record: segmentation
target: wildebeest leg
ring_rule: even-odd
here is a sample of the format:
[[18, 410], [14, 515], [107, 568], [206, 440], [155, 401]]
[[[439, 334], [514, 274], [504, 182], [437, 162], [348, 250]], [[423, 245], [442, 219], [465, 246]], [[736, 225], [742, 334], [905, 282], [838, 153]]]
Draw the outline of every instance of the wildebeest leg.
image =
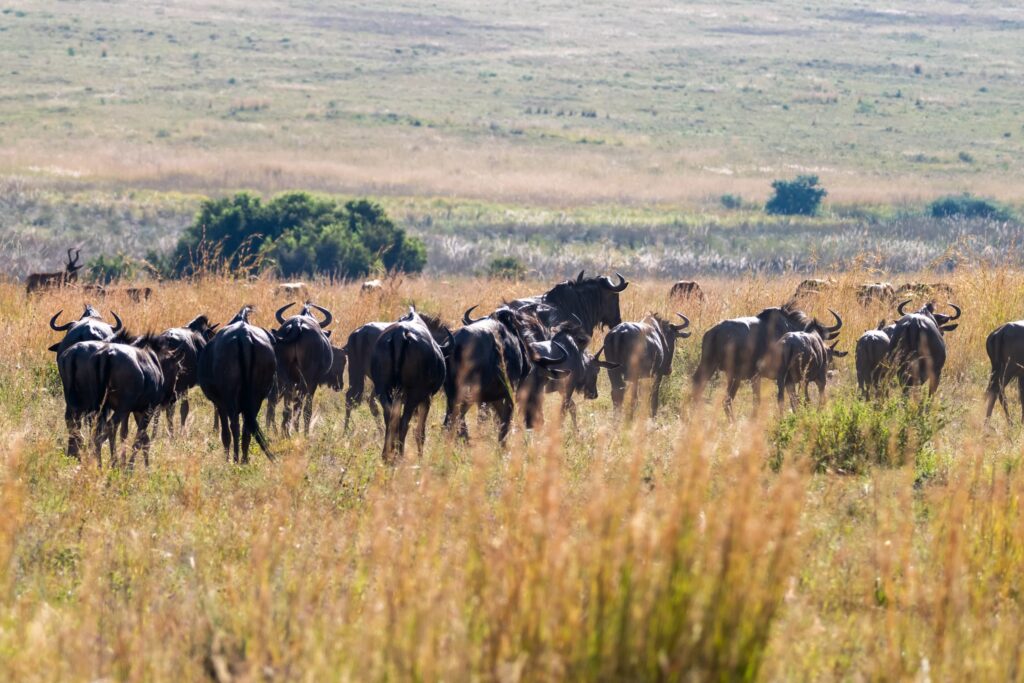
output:
[[[1018, 378], [1018, 385], [1020, 394], [1022, 415], [1022, 422], [1024, 422], [1024, 375]], [[1005, 389], [1001, 394], [1002, 402], [1003, 400], [1004, 409], [1006, 408]], [[1009, 415], [1007, 410], [1007, 420], [1009, 423]]]
[[819, 406], [825, 406], [825, 395], [826, 381], [823, 379], [816, 382], [819, 393]]
[[252, 437], [252, 433], [248, 425], [243, 423], [241, 435], [242, 459], [243, 464], [249, 464], [249, 453]]
[[[352, 411], [362, 400], [364, 389], [364, 385], [363, 380], [350, 374], [350, 385], [345, 394], [345, 414], [343, 431], [347, 433], [350, 425], [350, 416]], [[375, 419], [377, 414], [372, 395], [368, 402]]]
[[151, 420], [156, 412], [144, 411], [135, 414], [135, 420], [137, 428], [137, 433], [136, 438], [133, 444], [131, 457], [129, 465], [133, 470], [137, 451], [141, 449], [143, 453], [144, 463], [147, 468], [149, 467], [149, 449], [150, 443], [149, 436], [147, 431]]
[[573, 399], [573, 390], [570, 386], [562, 395], [562, 405], [561, 412], [564, 420], [565, 413], [568, 413], [572, 422], [572, 427], [574, 431], [578, 428], [577, 421], [577, 410], [576, 405]]
[[303, 409], [303, 415], [305, 419], [304, 433], [307, 437], [310, 432], [313, 413], [313, 402], [316, 386], [314, 385], [305, 396], [305, 399]]
[[797, 388], [795, 384], [789, 384], [787, 388], [790, 401], [790, 406], [792, 411], [795, 413], [799, 406], [798, 399]]
[[431, 402], [427, 400], [419, 406], [416, 412], [418, 422], [415, 436], [417, 448], [418, 456], [422, 458], [425, 441], [425, 431]]
[[387, 464], [391, 464], [393, 460], [392, 456], [394, 449], [395, 432], [397, 427], [397, 402], [388, 397], [381, 397], [380, 400], [385, 428], [384, 443], [382, 453], [382, 459]]
[[514, 408], [512, 401], [506, 398], [499, 401], [493, 404], [495, 415], [499, 425], [499, 430], [498, 437], [500, 443], [504, 443], [510, 430], [513, 416]]
[[755, 375], [751, 380], [751, 385], [753, 401], [752, 408], [752, 414], [756, 416], [758, 412], [760, 404], [761, 386], [761, 378], [759, 375]]
[[940, 381], [941, 374], [933, 371], [929, 375], [929, 395], [935, 395], [937, 391]]
[[620, 412], [625, 395], [626, 385], [624, 373], [618, 369], [610, 369], [608, 373], [611, 386], [611, 395], [613, 406], [616, 412]]
[[188, 397], [184, 396], [180, 402], [180, 425], [183, 431], [185, 429], [186, 423], [190, 410], [190, 406]]
[[[231, 439], [231, 443], [233, 452], [233, 459], [236, 464], [240, 462], [239, 456], [240, 438], [240, 417], [238, 413], [234, 413], [228, 416]], [[241, 461], [247, 463], [247, 457]]]
[[724, 403], [724, 407], [726, 414], [731, 421], [733, 418], [733, 413], [732, 406], [740, 385], [740, 378], [733, 376], [729, 376], [727, 379], [726, 396]]
[[226, 456], [226, 460], [230, 462], [231, 435], [229, 429], [229, 422], [226, 414], [218, 408], [215, 414], [215, 430], [219, 421], [222, 445]]
[[81, 460], [80, 452], [82, 444], [81, 423], [81, 416], [72, 411], [70, 407], [66, 407], [65, 414], [65, 419], [68, 435], [67, 456]]
[[780, 376], [777, 381], [777, 401], [780, 414], [783, 411], [784, 397], [786, 389], [786, 383], [784, 377]]
[[660, 404], [660, 389], [663, 378], [663, 375], [658, 374], [653, 378], [651, 397], [651, 419], [655, 418]]
[[461, 400], [458, 404], [455, 418], [458, 423], [458, 436], [464, 440], [469, 440], [468, 424], [466, 418], [467, 413], [471, 406], [467, 401]]
[[403, 458], [404, 454], [404, 448], [410, 423], [414, 414], [419, 408], [413, 401], [407, 399], [403, 403], [401, 414], [398, 420], [397, 428], [392, 430], [392, 432], [398, 432], [392, 440], [391, 460], [390, 464], [395, 464]]

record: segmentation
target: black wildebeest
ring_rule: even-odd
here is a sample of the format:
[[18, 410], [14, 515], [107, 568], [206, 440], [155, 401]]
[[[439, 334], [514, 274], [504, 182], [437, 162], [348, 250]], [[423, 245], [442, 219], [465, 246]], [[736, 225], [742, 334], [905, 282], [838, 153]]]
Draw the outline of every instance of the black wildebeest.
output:
[[[79, 271], [83, 266], [78, 263], [80, 250], [69, 248], [67, 254], [67, 261], [64, 270], [50, 273], [33, 273], [28, 275], [26, 279], [26, 290], [28, 294], [38, 291], [62, 287], [77, 281]], [[72, 251], [76, 252], [73, 258]]]
[[[221, 431], [221, 439], [226, 454], [230, 455], [233, 446], [234, 462], [239, 462], [239, 445], [241, 444], [241, 462], [247, 462], [251, 438], [255, 439], [268, 458], [274, 461], [274, 456], [258, 423], [258, 414], [274, 383], [277, 363], [274, 348], [274, 338], [269, 332], [247, 322], [253, 307], [245, 305], [234, 318], [214, 335], [200, 356], [198, 382], [203, 392], [215, 406]], [[239, 422], [241, 415], [241, 433]]]
[[[273, 424], [277, 393], [283, 400], [283, 426], [286, 433], [290, 433], [295, 416], [300, 410], [299, 423], [305, 418], [304, 433], [309, 434], [312, 417], [313, 400], [317, 388], [325, 381], [333, 363], [333, 353], [326, 329], [333, 321], [333, 315], [326, 309], [310, 302], [306, 303], [298, 314], [285, 319], [282, 313], [294, 305], [294, 301], [278, 309], [274, 315], [281, 327], [273, 333], [276, 338], [275, 351], [277, 358], [277, 385], [268, 404], [267, 415], [267, 425]], [[313, 314], [314, 309], [324, 315], [324, 319], [319, 322]]]
[[702, 303], [706, 301], [705, 294], [697, 281], [681, 280], [674, 283], [671, 287], [669, 297], [675, 299], [687, 299]]
[[594, 355], [582, 350], [576, 340], [579, 333], [571, 330], [561, 330], [552, 336], [551, 342], [567, 354], [566, 361], [547, 369], [548, 372], [566, 371], [566, 376], [548, 380], [546, 387], [546, 393], [559, 393], [562, 399], [561, 408], [562, 415], [569, 414], [575, 429], [577, 423], [577, 413], [574, 396], [578, 391], [588, 400], [598, 399], [598, 382], [600, 370], [617, 368], [618, 364], [600, 359], [603, 349]]
[[[392, 323], [379, 321], [366, 323], [350, 333], [344, 348], [348, 361], [348, 370], [349, 386], [346, 391], [345, 402], [345, 408], [344, 431], [348, 431], [352, 410], [362, 401], [365, 389], [365, 383], [370, 374], [370, 363], [374, 347], [381, 334]], [[367, 401], [372, 414], [375, 419], [379, 414], [375, 399], [372, 392]]]
[[914, 313], [906, 314], [903, 308], [908, 304], [909, 300], [903, 302], [896, 308], [902, 317], [896, 321], [890, 339], [888, 358], [900, 383], [905, 387], [918, 386], [928, 382], [929, 394], [937, 391], [946, 357], [944, 332], [955, 330], [958, 324], [949, 324], [961, 316], [961, 309], [955, 305], [950, 304], [957, 314], [951, 315], [935, 313], [933, 304], [929, 303]]
[[1010, 418], [1005, 393], [1006, 386], [1013, 380], [1017, 380], [1020, 391], [1022, 417], [1024, 421], [1024, 319], [1004, 324], [993, 331], [986, 339], [986, 349], [991, 365], [991, 374], [986, 393], [986, 420], [990, 418], [997, 398], [998, 398], [1008, 422]]
[[413, 416], [419, 418], [415, 436], [418, 452], [422, 455], [425, 438], [425, 428], [432, 397], [444, 384], [446, 373], [445, 355], [452, 349], [452, 334], [437, 318], [418, 314], [413, 306], [409, 313], [387, 327], [378, 338], [371, 357], [370, 372], [375, 394], [382, 407], [385, 425], [385, 436], [382, 457], [386, 463], [393, 464], [403, 455], [406, 436]]
[[732, 415], [732, 403], [741, 381], [751, 381], [756, 407], [760, 393], [760, 378], [764, 376], [775, 379], [777, 367], [777, 343], [784, 333], [805, 330], [810, 324], [826, 342], [836, 338], [842, 326], [842, 320], [838, 314], [829, 309], [836, 321], [834, 326], [826, 327], [795, 307], [791, 302], [781, 307], [766, 308], [756, 315], [721, 321], [708, 330], [703, 336], [701, 358], [693, 377], [695, 398], [701, 396], [707, 383], [721, 370], [727, 375], [727, 392], [725, 407], [727, 414]]
[[329, 388], [337, 392], [341, 392], [344, 387], [344, 375], [347, 361], [345, 349], [331, 344], [332, 360], [330, 369], [321, 381], [321, 385]]
[[785, 392], [789, 392], [791, 406], [795, 411], [797, 398], [797, 385], [802, 387], [805, 401], [809, 402], [809, 383], [817, 384], [820, 402], [824, 404], [827, 375], [834, 358], [847, 356], [848, 352], [842, 352], [835, 349], [838, 342], [834, 342], [831, 346], [826, 345], [816, 329], [812, 328], [806, 331], [788, 332], [779, 339], [779, 369], [777, 375], [777, 399], [781, 409]]
[[891, 283], [884, 282], [876, 282], [872, 283], [863, 283], [857, 286], [856, 295], [858, 302], [862, 305], [867, 306], [874, 302], [878, 302], [890, 305], [895, 302], [895, 291]]
[[672, 323], [655, 314], [648, 315], [641, 322], [624, 322], [612, 329], [604, 339], [605, 358], [618, 366], [608, 370], [611, 387], [612, 402], [616, 410], [621, 409], [628, 383], [631, 387], [630, 415], [634, 412], [638, 400], [639, 382], [642, 378], [653, 378], [650, 402], [650, 414], [653, 419], [658, 411], [660, 387], [665, 376], [671, 373], [676, 341], [691, 336], [686, 330], [690, 324], [689, 318], [680, 313], [676, 314], [684, 321], [679, 324]]
[[115, 312], [110, 311], [116, 322], [116, 326], [112, 326], [101, 319], [101, 313], [87, 303], [79, 320], [58, 325], [57, 320], [63, 311], [59, 311], [50, 319], [50, 326], [54, 331], [67, 333], [61, 341], [50, 346], [48, 350], [53, 351], [59, 356], [62, 352], [74, 344], [85, 341], [101, 341], [108, 340], [123, 329], [123, 323]]
[[457, 429], [460, 436], [469, 437], [465, 416], [472, 405], [486, 405], [492, 408], [499, 425], [499, 440], [504, 441], [510, 429], [515, 406], [520, 405], [528, 428], [532, 428], [539, 417], [544, 388], [549, 379], [564, 376], [566, 371], [553, 369], [569, 359], [566, 351], [545, 338], [548, 329], [531, 313], [502, 306], [486, 318], [474, 319], [469, 317], [475, 306], [466, 311], [463, 318], [464, 326], [454, 333], [445, 386], [447, 402], [445, 424], [449, 429]]
[[168, 423], [168, 430], [173, 433], [175, 404], [180, 402], [180, 425], [184, 428], [190, 409], [188, 394], [189, 390], [198, 384], [199, 357], [219, 325], [210, 323], [206, 315], [199, 315], [183, 327], [170, 328], [159, 335], [166, 345], [175, 351], [178, 361], [173, 371], [167, 378], [169, 390], [164, 406]]
[[888, 354], [891, 334], [895, 328], [895, 323], [887, 325], [881, 320], [877, 329], [866, 331], [857, 341], [855, 349], [855, 358], [858, 386], [860, 393], [865, 399], [870, 398], [873, 390], [877, 392], [886, 375]]
[[131, 465], [138, 450], [143, 449], [145, 464], [149, 464], [148, 456], [149, 438], [147, 430], [154, 413], [166, 399], [171, 387], [167, 378], [178, 362], [178, 351], [170, 347], [166, 339], [155, 335], [134, 337], [123, 331], [108, 341], [85, 341], [73, 345], [58, 356], [58, 367], [62, 382], [66, 404], [65, 417], [69, 433], [68, 454], [78, 458], [82, 444], [81, 425], [83, 418], [95, 416], [94, 444], [98, 463], [102, 463], [101, 452], [103, 441], [109, 441], [112, 463], [117, 464], [116, 436], [119, 426], [126, 435], [128, 416], [134, 416], [138, 431], [132, 450]]
[[[608, 277], [584, 277], [584, 270], [580, 272], [575, 280], [568, 280], [556, 285], [546, 293], [513, 301], [507, 304], [510, 308], [532, 312], [549, 330], [572, 321], [573, 317], [580, 322], [582, 331], [589, 340], [597, 326], [613, 327], [621, 322], [619, 295], [629, 284], [624, 277], [616, 272], [619, 281], [615, 283]], [[584, 342], [585, 349], [585, 340], [580, 338], [577, 343]]]

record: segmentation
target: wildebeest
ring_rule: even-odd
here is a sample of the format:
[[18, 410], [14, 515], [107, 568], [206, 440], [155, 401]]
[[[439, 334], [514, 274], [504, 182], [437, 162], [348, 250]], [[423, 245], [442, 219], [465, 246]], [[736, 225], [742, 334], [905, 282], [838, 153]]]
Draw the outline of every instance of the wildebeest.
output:
[[73, 344], [86, 341], [103, 341], [111, 338], [117, 333], [123, 329], [123, 323], [115, 312], [110, 311], [116, 322], [116, 326], [112, 326], [102, 320], [101, 315], [92, 305], [86, 304], [79, 320], [58, 325], [57, 320], [63, 311], [59, 310], [50, 320], [50, 326], [54, 331], [67, 332], [61, 341], [50, 346], [47, 350], [54, 351], [58, 356]]
[[791, 302], [781, 307], [766, 308], [757, 315], [721, 321], [705, 332], [702, 341], [701, 358], [693, 377], [695, 398], [701, 396], [707, 383], [720, 371], [725, 371], [727, 378], [726, 412], [731, 416], [731, 405], [741, 382], [750, 380], [756, 405], [759, 400], [761, 376], [775, 379], [777, 368], [777, 343], [784, 333], [805, 330], [810, 325], [826, 342], [836, 338], [842, 325], [842, 320], [838, 314], [829, 309], [836, 321], [834, 326], [826, 327], [795, 307]]
[[890, 337], [889, 358], [898, 379], [904, 387], [920, 386], [927, 382], [931, 394], [937, 390], [946, 358], [944, 332], [955, 330], [958, 324], [949, 324], [961, 316], [961, 309], [953, 304], [949, 304], [955, 311], [955, 315], [935, 314], [934, 305], [929, 302], [915, 313], [905, 314], [904, 307], [908, 304], [908, 300], [902, 302], [897, 309], [902, 317], [895, 322], [893, 331]]
[[986, 339], [986, 349], [991, 365], [991, 374], [986, 393], [986, 419], [991, 417], [995, 401], [998, 397], [1008, 422], [1010, 418], [1005, 393], [1006, 386], [1013, 380], [1017, 380], [1021, 398], [1022, 420], [1024, 420], [1024, 319], [1004, 324], [993, 331]]
[[565, 376], [568, 371], [554, 369], [568, 361], [567, 351], [544, 337], [548, 331], [532, 313], [503, 306], [486, 318], [474, 319], [469, 317], [474, 307], [465, 312], [463, 319], [465, 325], [454, 333], [445, 388], [447, 403], [445, 423], [449, 429], [457, 429], [460, 436], [469, 437], [464, 415], [472, 405], [486, 405], [492, 408], [499, 425], [499, 440], [504, 441], [510, 429], [515, 406], [520, 405], [528, 428], [532, 428], [539, 417], [544, 388], [549, 379]]
[[632, 386], [630, 414], [634, 411], [638, 400], [639, 382], [642, 378], [653, 378], [650, 401], [650, 414], [652, 418], [656, 417], [659, 404], [660, 387], [664, 378], [671, 373], [676, 341], [690, 336], [690, 332], [686, 331], [690, 324], [689, 318], [680, 313], [676, 314], [684, 321], [676, 325], [655, 314], [649, 315], [639, 322], [624, 322], [612, 329], [604, 339], [605, 358], [618, 366], [608, 370], [613, 405], [617, 410], [621, 408], [628, 383]]
[[360, 288], [360, 293], [369, 293], [378, 292], [383, 290], [383, 285], [382, 281], [378, 279], [363, 282]]
[[849, 353], [835, 350], [838, 341], [828, 347], [816, 330], [785, 333], [779, 340], [779, 369], [777, 375], [777, 399], [781, 409], [785, 392], [789, 392], [791, 406], [795, 411], [797, 398], [797, 385], [802, 386], [805, 401], [809, 401], [809, 385], [812, 381], [818, 386], [819, 402], [824, 403], [828, 370], [832, 363], [834, 357], [844, 357]]
[[129, 299], [137, 303], [151, 298], [153, 291], [151, 287], [135, 287], [113, 288], [98, 284], [86, 284], [82, 288], [85, 293], [103, 297], [114, 295], [122, 293]]
[[62, 382], [66, 404], [65, 417], [69, 433], [68, 454], [78, 458], [82, 443], [81, 426], [83, 418], [95, 416], [94, 443], [98, 463], [102, 463], [101, 453], [103, 441], [109, 442], [112, 463], [117, 464], [116, 436], [119, 428], [126, 434], [128, 417], [134, 416], [138, 431], [132, 450], [131, 465], [138, 450], [143, 450], [145, 464], [149, 464], [148, 453], [149, 443], [148, 426], [156, 410], [167, 398], [171, 387], [167, 378], [178, 362], [178, 352], [168, 344], [167, 340], [152, 334], [134, 338], [123, 330], [109, 341], [85, 341], [73, 345], [58, 356], [58, 368]]
[[888, 354], [891, 334], [895, 328], [895, 323], [887, 325], [883, 319], [879, 324], [877, 329], [866, 331], [857, 341], [855, 349], [855, 358], [858, 386], [860, 393], [865, 399], [870, 398], [873, 390], [877, 391], [885, 378], [888, 365]]
[[580, 336], [576, 323], [563, 326], [551, 336], [551, 343], [566, 354], [565, 361], [545, 369], [549, 372], [565, 373], [564, 377], [550, 379], [546, 383], [545, 393], [557, 393], [562, 397], [561, 410], [563, 417], [567, 412], [571, 417], [574, 429], [577, 423], [577, 414], [574, 396], [576, 392], [581, 392], [585, 399], [592, 400], [598, 398], [597, 383], [600, 370], [617, 368], [618, 364], [599, 359], [603, 349], [594, 355], [582, 350], [577, 340]]
[[376, 341], [371, 358], [370, 372], [375, 394], [382, 407], [385, 425], [385, 436], [382, 457], [386, 463], [393, 464], [402, 457], [409, 425], [414, 415], [419, 419], [415, 435], [418, 452], [422, 455], [425, 438], [425, 428], [432, 397], [444, 384], [446, 373], [445, 355], [452, 349], [452, 334], [437, 318], [421, 315], [411, 306], [409, 313], [387, 327]]
[[[26, 279], [26, 290], [28, 294], [46, 289], [59, 288], [77, 281], [78, 273], [82, 266], [79, 262], [80, 250], [69, 248], [67, 252], [67, 262], [63, 271], [29, 274]], [[72, 258], [72, 251], [76, 252]]]
[[199, 315], [183, 327], [169, 328], [159, 335], [166, 346], [175, 351], [178, 361], [172, 373], [166, 377], [169, 389], [164, 406], [168, 423], [168, 430], [173, 434], [174, 420], [174, 408], [176, 403], [180, 404], [180, 424], [184, 428], [190, 409], [188, 394], [189, 390], [198, 384], [199, 357], [214, 334], [218, 325], [210, 323], [206, 315]]
[[332, 344], [331, 347], [332, 357], [332, 361], [330, 369], [321, 381], [321, 385], [330, 388], [337, 392], [341, 392], [344, 387], [344, 374], [346, 366], [346, 352], [344, 348], [338, 347]]
[[695, 281], [685, 280], [679, 280], [671, 286], [669, 297], [675, 299], [688, 299], [703, 303], [707, 300], [699, 283]]
[[811, 295], [818, 295], [830, 290], [834, 287], [835, 281], [830, 278], [828, 279], [806, 279], [799, 283], [794, 292], [793, 299]]
[[629, 284], [624, 277], [617, 272], [618, 283], [605, 276], [586, 278], [581, 270], [576, 279], [559, 283], [546, 293], [513, 301], [506, 304], [511, 308], [533, 313], [549, 330], [577, 319], [586, 338], [577, 340], [583, 344], [580, 348], [585, 348], [585, 339], [589, 339], [598, 325], [612, 328], [621, 322], [619, 295]]
[[[302, 414], [298, 419], [300, 424], [305, 417], [304, 432], [309, 433], [312, 417], [313, 399], [317, 388], [325, 381], [333, 362], [333, 352], [325, 330], [333, 321], [333, 315], [326, 309], [310, 302], [306, 303], [298, 314], [285, 319], [282, 313], [295, 304], [292, 302], [278, 309], [274, 315], [281, 327], [273, 333], [276, 338], [275, 351], [277, 358], [277, 386], [272, 400], [268, 402], [267, 423], [272, 425], [274, 418], [273, 407], [278, 393], [283, 400], [283, 426], [286, 433], [290, 433], [294, 417], [301, 409]], [[324, 319], [319, 322], [313, 314], [314, 309], [324, 315]]]
[[926, 283], [912, 282], [910, 283], [904, 283], [895, 290], [894, 299], [900, 301], [907, 299], [926, 299], [934, 301], [935, 297], [943, 297], [947, 300], [955, 295], [952, 286], [945, 283]]
[[305, 300], [308, 296], [307, 285], [303, 282], [288, 282], [278, 284], [275, 290], [277, 293], [293, 299], [300, 299]]
[[895, 291], [891, 283], [883, 282], [876, 282], [872, 283], [863, 283], [858, 285], [856, 293], [857, 299], [860, 304], [866, 306], [874, 302], [878, 302], [891, 305], [895, 300]]
[[[345, 408], [344, 431], [348, 432], [351, 412], [363, 399], [366, 381], [370, 375], [370, 363], [374, 347], [380, 335], [392, 323], [375, 321], [367, 323], [354, 330], [349, 336], [344, 348], [345, 353], [348, 360], [348, 376], [349, 384], [345, 397]], [[374, 395], [371, 393], [367, 401], [372, 415], [375, 419], [379, 413]]]
[[[270, 333], [249, 323], [248, 319], [253, 309], [247, 305], [225, 326], [216, 333], [200, 356], [198, 379], [202, 391], [215, 406], [219, 420], [222, 444], [228, 456], [233, 446], [234, 461], [239, 463], [239, 445], [241, 444], [241, 462], [247, 462], [251, 438], [255, 439], [268, 458], [274, 461], [274, 456], [258, 423], [257, 416], [274, 383], [277, 363], [274, 348], [274, 338]], [[241, 416], [241, 434], [239, 427], [239, 416]]]

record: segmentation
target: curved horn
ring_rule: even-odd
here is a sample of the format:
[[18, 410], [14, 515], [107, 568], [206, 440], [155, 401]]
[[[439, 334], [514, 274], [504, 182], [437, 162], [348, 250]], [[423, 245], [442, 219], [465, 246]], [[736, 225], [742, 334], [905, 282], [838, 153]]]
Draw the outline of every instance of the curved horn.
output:
[[332, 324], [333, 320], [333, 316], [331, 312], [325, 308], [314, 303], [308, 301], [307, 305], [313, 308], [322, 313], [326, 317], [323, 321], [319, 323], [322, 329], [327, 327]]
[[112, 327], [113, 332], [119, 332], [123, 327], [123, 323], [121, 319], [115, 311], [111, 310], [111, 314], [113, 318], [114, 318], [116, 322], [116, 326]]
[[283, 312], [295, 304], [291, 302], [278, 309], [275, 314], [275, 316], [280, 325], [285, 325], [285, 320], [283, 317]]
[[557, 359], [544, 360], [546, 365], [557, 365], [562, 363], [566, 361], [569, 357], [569, 353], [566, 348], [556, 341], [552, 341], [552, 346], [556, 347], [562, 352], [562, 356]]
[[484, 317], [473, 319], [470, 314], [480, 305], [478, 304], [471, 307], [464, 312], [463, 319], [463, 324], [468, 325], [485, 320], [486, 318]]
[[67, 253], [68, 266], [72, 266], [74, 262], [72, 255], [73, 248], [68, 248]]
[[50, 327], [55, 331], [65, 331], [72, 327], [74, 321], [70, 321], [62, 325], [57, 326], [56, 322], [59, 317], [62, 313], [62, 309], [55, 314], [53, 316], [50, 321]]
[[906, 313], [903, 308], [913, 300], [907, 299], [899, 304], [897, 307], [897, 311], [901, 316], [906, 315]]
[[828, 309], [833, 316], [836, 322], [835, 326], [827, 327], [825, 328], [826, 332], [831, 333], [836, 333], [842, 328], [843, 324], [842, 318], [832, 309]]
[[580, 271], [577, 277], [576, 282], [579, 283], [583, 281], [584, 277], [585, 269]]
[[952, 321], [958, 319], [962, 314], [962, 310], [956, 305], [950, 302], [948, 305], [956, 312], [956, 315], [948, 317], [948, 321]]
[[681, 325], [672, 325], [673, 329], [680, 331], [684, 330], [690, 327], [690, 321], [688, 317], [681, 313], [677, 312], [676, 315], [684, 321]]
[[616, 272], [615, 276], [620, 279], [618, 284], [613, 283], [611, 279], [606, 276], [601, 279], [602, 286], [603, 286], [613, 292], [622, 292], [628, 285], [628, 283], [620, 273]]

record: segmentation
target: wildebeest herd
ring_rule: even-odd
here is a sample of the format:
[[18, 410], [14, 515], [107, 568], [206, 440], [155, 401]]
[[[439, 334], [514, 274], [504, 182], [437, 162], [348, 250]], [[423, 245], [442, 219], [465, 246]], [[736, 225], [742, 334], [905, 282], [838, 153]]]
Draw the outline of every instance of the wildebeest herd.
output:
[[[50, 319], [50, 327], [65, 336], [49, 348], [55, 352], [65, 400], [69, 456], [82, 457], [85, 424], [92, 424], [92, 446], [99, 462], [104, 445], [109, 445], [112, 461], [132, 463], [140, 450], [148, 465], [149, 435], [163, 412], [173, 435], [177, 405], [183, 427], [189, 412], [189, 390], [197, 385], [215, 407], [215, 422], [227, 456], [246, 463], [253, 438], [269, 459], [275, 458], [257, 416], [266, 401], [265, 426], [277, 430], [276, 407], [281, 406], [281, 430], [311, 429], [314, 395], [321, 385], [341, 392], [347, 367], [344, 430], [348, 430], [351, 411], [362, 401], [371, 380], [370, 412], [383, 415], [383, 461], [393, 464], [402, 457], [407, 434], [415, 419], [414, 441], [422, 453], [431, 399], [443, 389], [447, 402], [443, 425], [453, 434], [468, 439], [467, 410], [478, 405], [496, 418], [499, 440], [505, 441], [518, 411], [527, 429], [542, 423], [544, 395], [560, 393], [562, 412], [576, 422], [575, 395], [596, 399], [599, 371], [608, 372], [613, 405], [618, 413], [627, 402], [630, 416], [638, 406], [640, 381], [650, 381], [649, 412], [657, 414], [661, 382], [671, 373], [676, 343], [691, 336], [690, 319], [676, 312], [677, 322], [652, 312], [635, 323], [621, 320], [619, 297], [629, 284], [623, 277], [586, 277], [583, 272], [542, 294], [505, 303], [484, 317], [475, 317], [470, 306], [457, 330], [413, 307], [395, 322], [366, 322], [352, 331], [343, 347], [331, 344], [332, 312], [309, 301], [288, 318], [292, 302], [276, 311], [277, 329], [265, 329], [250, 322], [252, 306], [245, 306], [222, 327], [200, 314], [184, 326], [159, 333], [131, 334], [114, 312], [112, 325], [88, 304], [79, 319], [59, 324], [60, 310]], [[725, 411], [732, 418], [732, 402], [742, 382], [750, 382], [757, 407], [761, 379], [775, 379], [780, 409], [787, 391], [794, 406], [800, 387], [806, 400], [810, 383], [816, 385], [822, 402], [833, 359], [847, 355], [836, 348], [844, 320], [830, 308], [833, 324], [827, 325], [799, 309], [795, 299], [781, 306], [766, 308], [755, 315], [720, 321], [705, 331], [693, 380], [693, 397], [702, 399], [706, 385], [721, 371], [725, 376]], [[950, 313], [939, 312], [932, 301], [909, 313], [905, 300], [896, 306], [896, 318], [862, 334], [855, 346], [858, 387], [865, 400], [877, 395], [892, 379], [907, 389], [920, 385], [932, 393], [938, 388], [946, 356], [945, 334], [954, 330], [962, 309], [950, 303]], [[1015, 378], [1024, 387], [1024, 320], [998, 327], [986, 342], [993, 369], [987, 393], [987, 417], [998, 399], [1007, 413], [1004, 387]], [[131, 417], [137, 430], [129, 461], [116, 442], [127, 438]], [[588, 350], [596, 328], [608, 328], [602, 348], [593, 353]], [[705, 299], [698, 285], [682, 294]]]

